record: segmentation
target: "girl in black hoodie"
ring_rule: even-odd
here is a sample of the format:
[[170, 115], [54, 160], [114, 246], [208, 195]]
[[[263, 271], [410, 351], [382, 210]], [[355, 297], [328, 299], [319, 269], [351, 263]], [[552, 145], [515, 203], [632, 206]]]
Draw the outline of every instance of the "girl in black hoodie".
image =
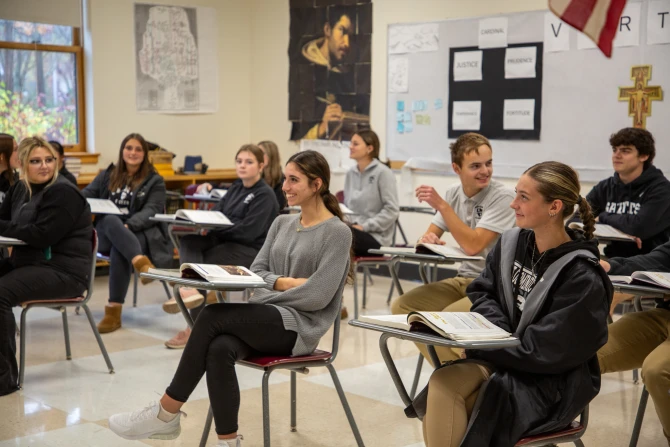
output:
[[57, 173], [57, 152], [42, 138], [32, 137], [22, 140], [18, 150], [23, 178], [9, 189], [0, 208], [0, 236], [15, 238], [25, 241], [25, 245], [15, 246], [10, 257], [0, 261], [0, 396], [17, 390], [18, 372], [16, 360], [15, 320], [12, 308], [27, 300], [43, 300], [79, 297], [87, 287], [92, 253], [92, 229], [90, 208], [80, 191]]
[[[568, 166], [557, 162], [543, 162], [532, 167], [519, 179], [515, 198], [511, 205], [516, 213], [516, 228], [505, 232], [487, 259], [486, 267], [467, 289], [468, 296], [473, 303], [470, 311], [479, 313], [498, 326], [514, 334], [521, 341], [517, 347], [489, 351], [467, 350], [464, 355], [467, 359], [454, 362], [436, 371], [430, 379], [424, 426], [426, 446], [473, 446], [512, 447], [521, 437], [561, 429], [567, 426], [599, 392], [600, 376], [596, 353], [607, 341], [607, 317], [612, 294], [611, 284], [599, 264], [597, 243], [593, 239], [594, 219], [588, 204], [579, 194], [580, 186], [576, 172]], [[566, 230], [563, 221], [573, 213], [576, 204], [584, 225], [584, 234]], [[481, 385], [489, 380], [478, 415], [468, 422]]]

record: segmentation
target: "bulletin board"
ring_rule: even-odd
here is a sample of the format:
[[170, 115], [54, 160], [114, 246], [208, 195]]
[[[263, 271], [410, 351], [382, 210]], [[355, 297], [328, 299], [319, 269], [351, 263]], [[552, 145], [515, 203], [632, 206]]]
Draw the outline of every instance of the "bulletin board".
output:
[[[650, 65], [653, 69], [646, 85], [662, 87], [663, 99], [649, 101], [651, 113], [646, 119], [646, 128], [655, 136], [657, 151], [655, 166], [670, 174], [670, 30], [670, 14], [661, 15], [670, 9], [670, 0], [629, 0], [615, 41], [612, 59], [606, 59], [592, 42], [548, 11], [534, 11], [487, 17], [449, 20], [427, 23], [390, 25], [388, 30], [387, 131], [385, 144], [388, 158], [394, 161], [406, 161], [415, 156], [444, 163], [450, 161], [449, 144], [464, 131], [478, 131], [491, 139], [494, 153], [494, 176], [516, 178], [532, 164], [548, 160], [562, 161], [576, 167], [583, 181], [597, 181], [612, 174], [609, 140], [611, 134], [622, 128], [633, 126], [633, 117], [629, 116], [629, 101], [619, 101], [620, 88], [635, 85], [630, 73], [633, 66]], [[482, 50], [481, 82], [455, 81], [454, 62], [456, 52], [474, 52]], [[533, 77], [514, 79], [514, 74], [506, 64], [508, 50], [515, 48], [536, 48]], [[505, 45], [482, 40], [481, 33], [488, 23], [496, 23], [496, 29], [506, 28]], [[454, 104], [467, 112], [480, 99], [479, 117], [474, 107], [472, 114], [480, 123], [463, 121], [454, 114]], [[508, 105], [519, 99], [527, 99], [518, 113], [528, 119], [507, 124], [506, 119], [514, 113]], [[497, 80], [490, 82], [490, 76], [497, 76]]]

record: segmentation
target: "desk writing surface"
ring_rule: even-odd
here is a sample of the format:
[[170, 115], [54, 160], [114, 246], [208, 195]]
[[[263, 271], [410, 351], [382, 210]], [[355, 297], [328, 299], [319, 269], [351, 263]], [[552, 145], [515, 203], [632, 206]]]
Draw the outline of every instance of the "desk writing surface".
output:
[[232, 226], [225, 224], [205, 223], [197, 223], [189, 220], [181, 219], [175, 219], [167, 217], [157, 215], [148, 219], [151, 221], [165, 223], [170, 225], [185, 226], [193, 227], [212, 228], [224, 228]]
[[201, 279], [179, 278], [172, 276], [149, 273], [141, 273], [139, 276], [159, 281], [165, 281], [169, 283], [200, 289], [219, 291], [233, 291], [251, 288], [266, 288], [267, 284], [232, 283], [214, 283]]

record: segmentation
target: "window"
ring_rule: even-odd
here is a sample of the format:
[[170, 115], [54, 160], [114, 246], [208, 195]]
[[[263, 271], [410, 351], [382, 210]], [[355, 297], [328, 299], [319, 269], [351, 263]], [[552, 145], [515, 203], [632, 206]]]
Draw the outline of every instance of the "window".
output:
[[14, 135], [17, 139], [36, 134], [62, 143], [69, 150], [85, 152], [85, 140], [83, 88], [83, 52], [78, 28], [63, 26], [4, 20], [0, 20], [0, 131]]

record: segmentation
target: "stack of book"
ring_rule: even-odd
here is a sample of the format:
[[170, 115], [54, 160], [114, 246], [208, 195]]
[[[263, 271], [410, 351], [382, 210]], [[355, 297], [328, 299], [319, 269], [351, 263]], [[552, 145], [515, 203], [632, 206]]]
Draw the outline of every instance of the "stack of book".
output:
[[76, 157], [65, 157], [64, 164], [67, 170], [77, 179], [81, 171], [81, 160]]

